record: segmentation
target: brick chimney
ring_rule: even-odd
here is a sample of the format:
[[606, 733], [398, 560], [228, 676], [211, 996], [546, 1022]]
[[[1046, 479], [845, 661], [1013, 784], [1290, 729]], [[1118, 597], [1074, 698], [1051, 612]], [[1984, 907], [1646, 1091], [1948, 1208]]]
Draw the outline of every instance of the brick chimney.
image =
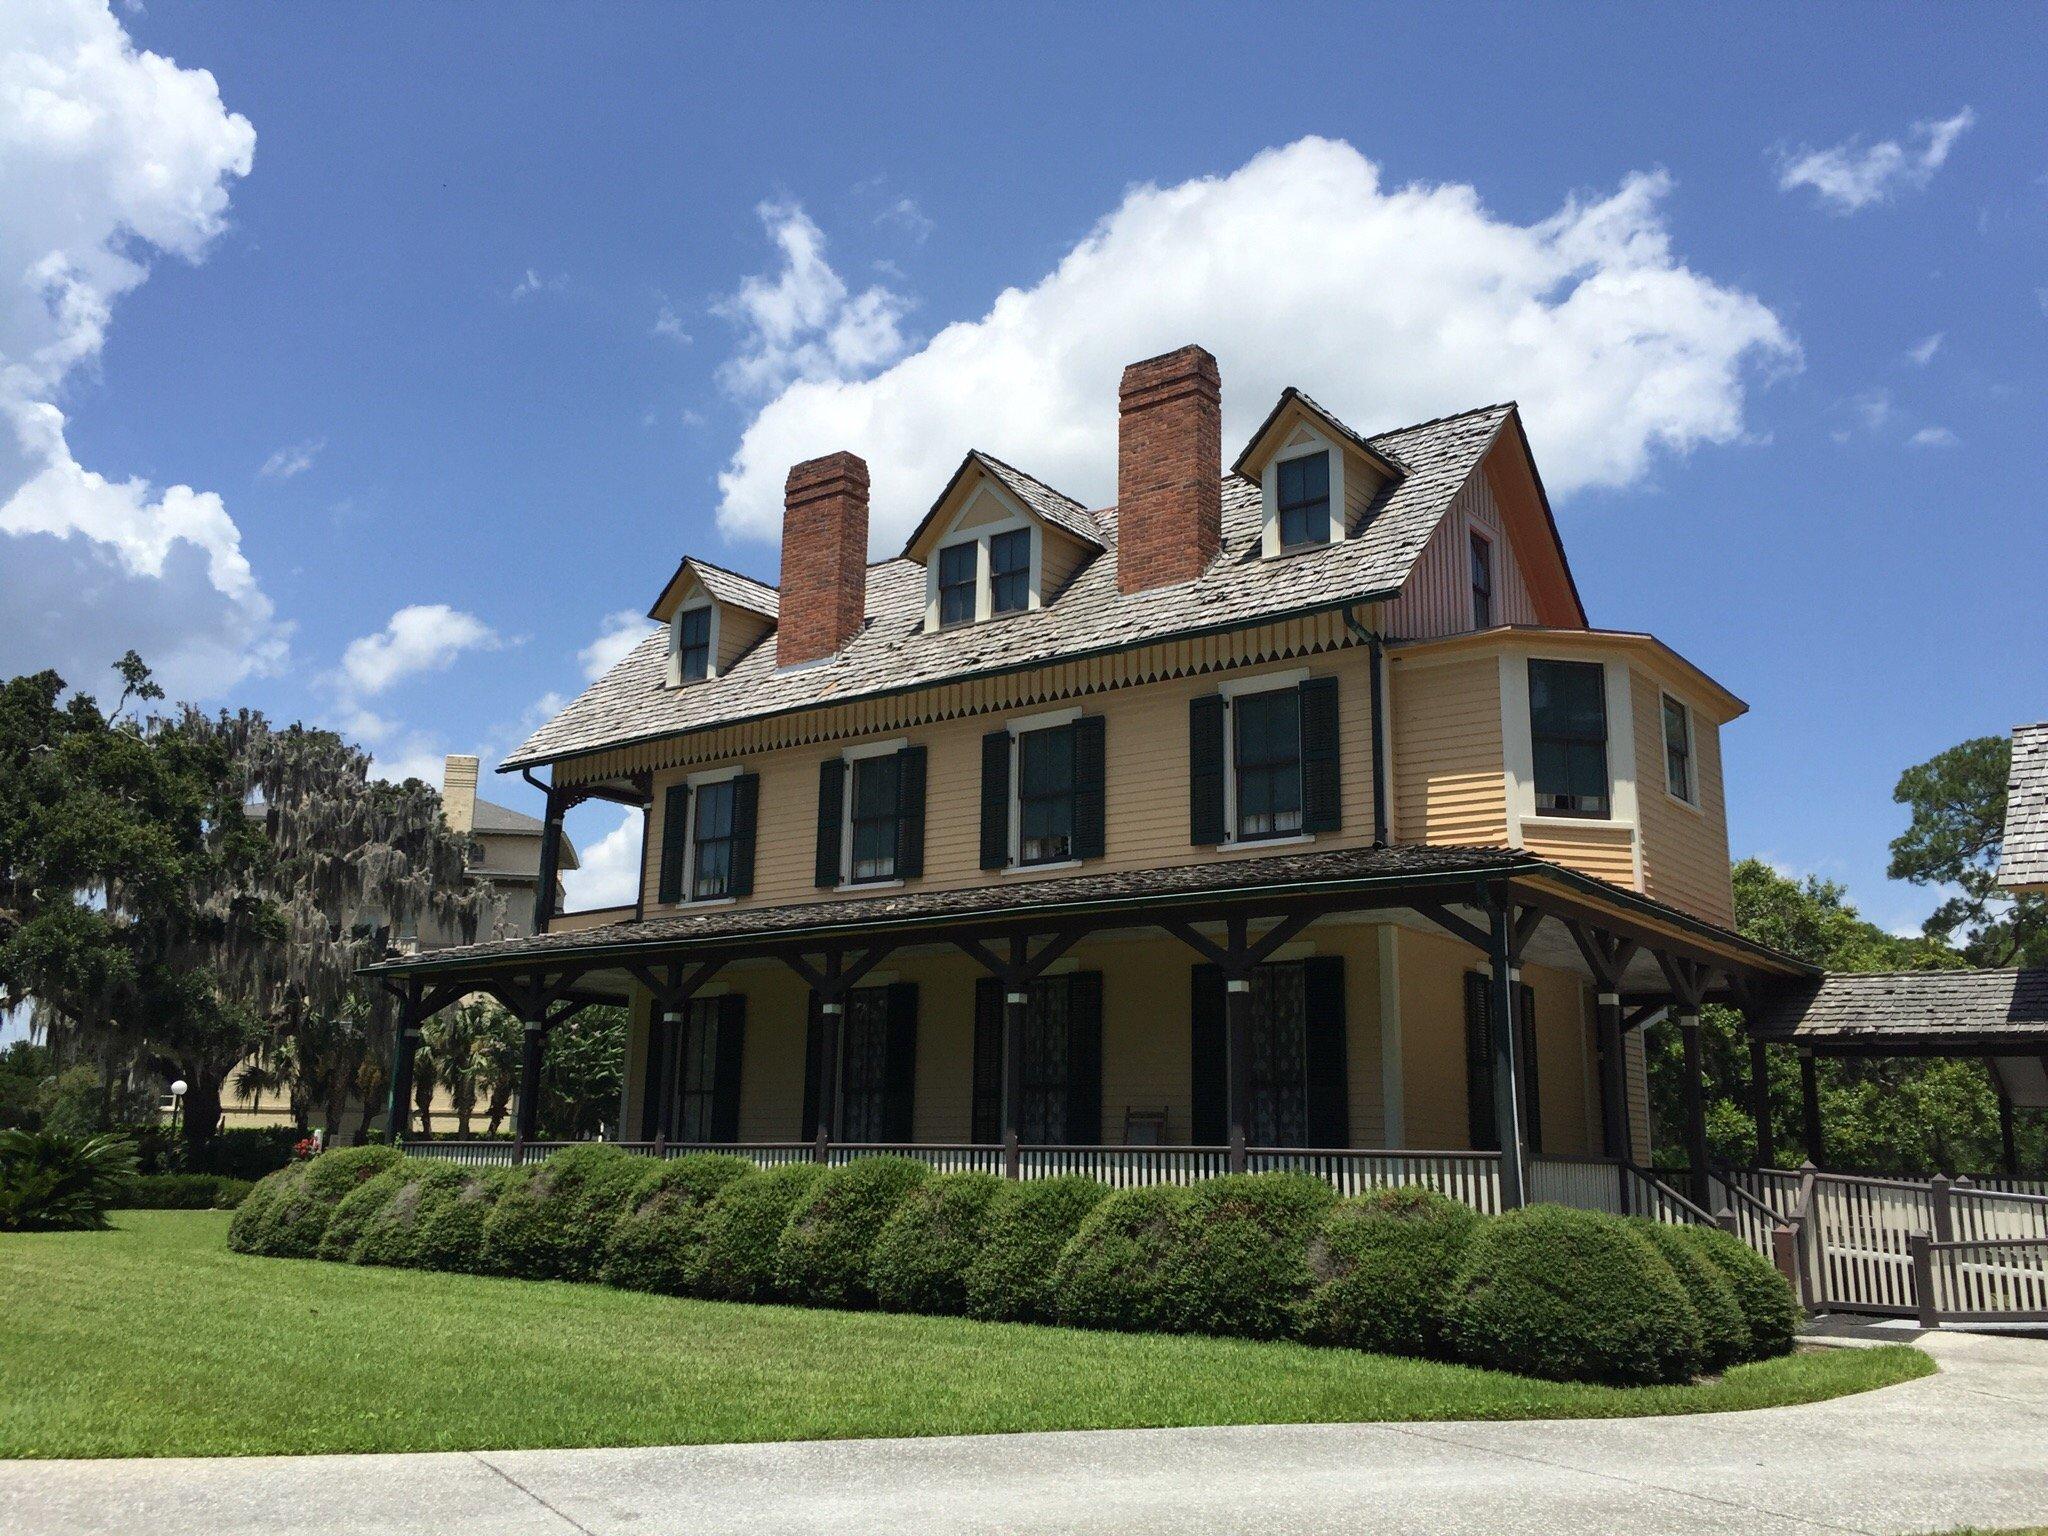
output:
[[1206, 349], [1192, 345], [1126, 367], [1121, 380], [1118, 467], [1117, 557], [1119, 588], [1127, 593], [1190, 580], [1204, 572], [1221, 547], [1221, 445], [1220, 380], [1216, 361]]
[[778, 666], [787, 667], [831, 656], [851, 640], [863, 625], [869, 513], [869, 473], [864, 460], [849, 452], [839, 452], [793, 466], [786, 481], [776, 655]]
[[448, 754], [445, 759], [442, 804], [444, 823], [451, 832], [466, 834], [473, 831], [479, 772], [479, 758], [473, 755]]

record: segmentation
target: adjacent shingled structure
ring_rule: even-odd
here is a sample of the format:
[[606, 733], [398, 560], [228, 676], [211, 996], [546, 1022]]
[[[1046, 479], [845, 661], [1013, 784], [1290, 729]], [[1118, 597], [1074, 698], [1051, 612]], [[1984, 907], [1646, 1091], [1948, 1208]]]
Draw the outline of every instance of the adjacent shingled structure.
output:
[[1831, 973], [1815, 982], [1786, 990], [1752, 1019], [1754, 1029], [1765, 1040], [1856, 1054], [1884, 1054], [1888, 1045], [1907, 1051], [1979, 1054], [1996, 1049], [2048, 1048], [2048, 970], [2006, 969], [1878, 973]]
[[2008, 889], [2048, 891], [2048, 721], [2014, 728], [2002, 852], [1998, 873], [1999, 882]]
[[638, 741], [961, 678], [1017, 670], [1056, 656], [1068, 660], [1183, 635], [1241, 627], [1318, 609], [1386, 598], [1399, 590], [1455, 495], [1480, 463], [1515, 408], [1501, 404], [1367, 439], [1409, 469], [1358, 528], [1330, 547], [1277, 560], [1258, 559], [1262, 512], [1260, 486], [1235, 475], [1224, 477], [1222, 552], [1200, 579], [1129, 594], [1117, 590], [1114, 509], [1090, 514], [1098, 536], [1110, 549], [1080, 571], [1057, 602], [995, 622], [928, 633], [922, 628], [926, 593], [924, 568], [903, 558], [878, 562], [867, 571], [867, 625], [840, 653], [801, 669], [777, 669], [771, 647], [756, 648], [720, 677], [679, 689], [666, 687], [666, 639], [652, 635], [517, 749], [502, 768], [538, 764]]

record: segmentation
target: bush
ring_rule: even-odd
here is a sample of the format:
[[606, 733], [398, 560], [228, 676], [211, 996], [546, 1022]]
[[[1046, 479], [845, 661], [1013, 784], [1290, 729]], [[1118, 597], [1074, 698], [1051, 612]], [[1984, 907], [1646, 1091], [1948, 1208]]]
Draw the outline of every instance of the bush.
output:
[[1060, 1255], [1088, 1214], [1110, 1193], [1106, 1185], [1083, 1175], [1064, 1176], [1005, 1185], [988, 1212], [982, 1244], [967, 1266], [963, 1279], [967, 1315], [990, 1320], [1049, 1322], [1057, 1320], [1055, 1274]]
[[1058, 1320], [1077, 1326], [1133, 1331], [1167, 1331], [1176, 1325], [1185, 1310], [1178, 1294], [1180, 1231], [1191, 1197], [1186, 1187], [1162, 1185], [1129, 1189], [1110, 1194], [1087, 1215], [1059, 1257], [1053, 1280]]
[[358, 1251], [366, 1230], [376, 1220], [399, 1189], [419, 1173], [419, 1166], [410, 1160], [401, 1158], [356, 1187], [334, 1206], [320, 1239], [318, 1257], [337, 1262], [363, 1262]]
[[144, 1174], [133, 1180], [120, 1202], [123, 1208], [142, 1209], [230, 1210], [236, 1208], [254, 1186], [253, 1181], [208, 1174], [163, 1174]]
[[792, 1209], [807, 1200], [826, 1171], [816, 1164], [790, 1164], [729, 1183], [712, 1202], [702, 1227], [702, 1247], [695, 1288], [698, 1295], [727, 1300], [762, 1300], [773, 1296], [780, 1236]]
[[188, 1157], [185, 1171], [210, 1174], [248, 1181], [258, 1180], [292, 1161], [294, 1144], [301, 1138], [295, 1127], [287, 1126], [247, 1127], [217, 1131], [197, 1153]]
[[1791, 1285], [1776, 1268], [1735, 1236], [1714, 1227], [1688, 1226], [1673, 1229], [1720, 1270], [1728, 1282], [1748, 1333], [1747, 1359], [1763, 1359], [1790, 1353], [1800, 1320], [1800, 1310]]
[[792, 1209], [778, 1242], [775, 1272], [776, 1288], [787, 1298], [811, 1305], [845, 1307], [865, 1305], [875, 1300], [868, 1278], [874, 1247], [883, 1226], [914, 1189], [930, 1177], [928, 1165], [902, 1156], [865, 1156], [825, 1173], [805, 1200]]
[[135, 1148], [127, 1139], [108, 1134], [77, 1136], [12, 1128], [0, 1132], [0, 1231], [104, 1229], [106, 1211], [121, 1202], [135, 1175]]
[[605, 1242], [647, 1168], [645, 1161], [610, 1144], [597, 1143], [560, 1150], [540, 1164], [516, 1170], [506, 1182], [484, 1223], [483, 1264], [489, 1272], [532, 1279], [595, 1279], [602, 1264]]
[[480, 1169], [422, 1159], [408, 1165], [408, 1175], [367, 1224], [353, 1258], [358, 1263], [465, 1273], [485, 1273], [484, 1225], [500, 1191], [514, 1179], [515, 1169]]
[[966, 1309], [965, 1279], [968, 1266], [983, 1247], [991, 1209], [1005, 1182], [991, 1173], [962, 1172], [934, 1178], [912, 1191], [886, 1222], [872, 1249], [870, 1285], [879, 1305], [888, 1310], [938, 1315], [958, 1315]]
[[1456, 1353], [1472, 1363], [1543, 1378], [1627, 1385], [1686, 1381], [1700, 1360], [1700, 1325], [1681, 1285], [1657, 1251], [1621, 1218], [1541, 1204], [1483, 1221], [1474, 1233], [1454, 1288], [1447, 1333]]
[[1749, 1357], [1751, 1345], [1749, 1328], [1726, 1275], [1698, 1244], [1687, 1238], [1681, 1226], [1638, 1217], [1630, 1222], [1659, 1252], [1681, 1284], [1700, 1323], [1701, 1369], [1718, 1372]]
[[301, 1163], [296, 1163], [267, 1177], [244, 1203], [230, 1227], [230, 1245], [243, 1251], [278, 1257], [316, 1257], [328, 1223], [336, 1207], [359, 1186], [382, 1173], [399, 1159], [395, 1148], [366, 1146], [327, 1152]]
[[1446, 1353], [1446, 1318], [1455, 1279], [1479, 1217], [1467, 1207], [1419, 1186], [1374, 1191], [1341, 1203], [1328, 1213], [1308, 1245], [1307, 1264], [1316, 1284], [1299, 1311], [1304, 1336], [1315, 1342], [1378, 1353], [1436, 1357]]
[[723, 1188], [755, 1171], [751, 1161], [728, 1154], [692, 1154], [651, 1168], [637, 1185], [626, 1211], [614, 1225], [605, 1250], [601, 1276], [607, 1283], [625, 1288], [679, 1295], [690, 1294], [702, 1256], [704, 1221], [712, 1203]]
[[1326, 1181], [1303, 1174], [1274, 1172], [1213, 1178], [1193, 1186], [1178, 1235], [1175, 1263], [1181, 1278], [1175, 1292], [1179, 1310], [1173, 1325], [1181, 1331], [1266, 1338], [1289, 1336], [1298, 1328], [1298, 1309], [1314, 1284], [1307, 1263], [1307, 1243], [1338, 1198]]

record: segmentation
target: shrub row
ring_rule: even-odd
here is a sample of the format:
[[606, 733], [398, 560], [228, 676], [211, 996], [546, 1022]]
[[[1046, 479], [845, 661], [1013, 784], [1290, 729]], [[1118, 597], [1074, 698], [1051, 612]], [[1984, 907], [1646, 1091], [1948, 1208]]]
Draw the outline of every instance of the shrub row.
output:
[[141, 1175], [134, 1179], [119, 1201], [123, 1207], [133, 1209], [235, 1209], [254, 1187], [254, 1180], [204, 1173], [161, 1173]]
[[705, 1153], [659, 1164], [592, 1144], [519, 1169], [473, 1170], [369, 1147], [329, 1153], [266, 1178], [236, 1212], [230, 1243], [247, 1252], [540, 1278], [599, 1280], [629, 1289], [730, 1300], [769, 1300], [1113, 1329], [1275, 1338], [1472, 1363], [1534, 1376], [1624, 1384], [1675, 1382], [1789, 1350], [1798, 1313], [1783, 1278], [1738, 1240], [1715, 1229], [1667, 1226], [1545, 1205], [1487, 1219], [1426, 1190], [1393, 1188], [1342, 1201], [1319, 1179], [1267, 1173], [1113, 1192], [1085, 1177], [1009, 1183], [979, 1172], [936, 1176], [915, 1160], [875, 1156], [829, 1171], [802, 1164], [762, 1172], [740, 1158]]

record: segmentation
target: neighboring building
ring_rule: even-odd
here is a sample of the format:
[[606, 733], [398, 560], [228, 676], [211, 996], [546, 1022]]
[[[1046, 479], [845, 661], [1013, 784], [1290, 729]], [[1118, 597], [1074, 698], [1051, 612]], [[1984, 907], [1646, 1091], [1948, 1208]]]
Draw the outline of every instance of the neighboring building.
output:
[[2006, 817], [1998, 876], [2001, 885], [2014, 894], [2048, 894], [2048, 721], [2013, 728], [2007, 796]]
[[[779, 590], [685, 558], [651, 610], [663, 626], [512, 754], [506, 768], [551, 767], [550, 815], [593, 795], [646, 808], [642, 880], [632, 909], [552, 920], [548, 934], [395, 963], [423, 1016], [469, 987], [493, 989], [543, 1032], [581, 1000], [627, 1000], [633, 1021], [622, 1123], [649, 1141], [914, 1144], [965, 1165], [1136, 1167], [1125, 1145], [1216, 1148], [1145, 1167], [1276, 1166], [1305, 1149], [1429, 1149], [1518, 1199], [1527, 1190], [1626, 1185], [1565, 1158], [1649, 1158], [1642, 1025], [1675, 1015], [1694, 1045], [1703, 1000], [1743, 1003], [1812, 970], [1734, 933], [1720, 736], [1743, 702], [1656, 637], [1589, 624], [1515, 406], [1497, 405], [1366, 437], [1290, 388], [1226, 470], [1215, 360], [1189, 347], [1127, 368], [1119, 397], [1118, 504], [1094, 510], [987, 454], [969, 453], [897, 557], [868, 563], [868, 467], [843, 452], [793, 467], [788, 480]], [[1696, 1095], [1682, 1140], [1704, 1147]]]

